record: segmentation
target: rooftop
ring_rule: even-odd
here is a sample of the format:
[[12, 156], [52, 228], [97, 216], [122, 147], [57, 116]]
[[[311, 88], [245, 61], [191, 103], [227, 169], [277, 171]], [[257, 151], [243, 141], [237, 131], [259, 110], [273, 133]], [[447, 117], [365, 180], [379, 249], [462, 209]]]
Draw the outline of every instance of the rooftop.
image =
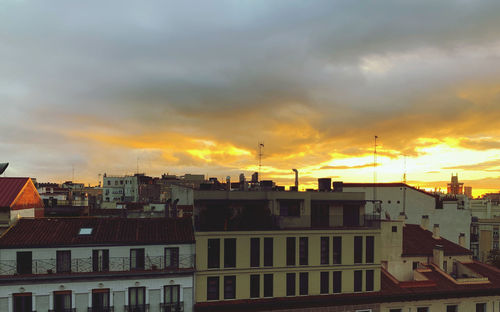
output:
[[0, 207], [10, 207], [19, 194], [22, 190], [30, 178], [26, 177], [0, 177]]
[[403, 228], [403, 251], [402, 256], [432, 256], [434, 247], [437, 245], [441, 245], [443, 247], [445, 256], [456, 255], [472, 255], [471, 251], [442, 237], [438, 239], [433, 238], [433, 233], [428, 230], [424, 230], [420, 225], [406, 224]]

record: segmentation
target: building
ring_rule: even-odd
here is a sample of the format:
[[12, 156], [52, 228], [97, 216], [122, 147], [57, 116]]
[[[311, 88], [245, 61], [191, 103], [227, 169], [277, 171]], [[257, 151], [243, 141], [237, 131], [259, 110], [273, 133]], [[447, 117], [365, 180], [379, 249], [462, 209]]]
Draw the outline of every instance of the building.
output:
[[472, 187], [470, 186], [464, 186], [464, 195], [465, 195], [470, 199], [474, 198], [473, 197], [472, 192]]
[[194, 237], [191, 218], [124, 219], [120, 218], [82, 218], [61, 218], [21, 219], [0, 237], [0, 311], [90, 311], [112, 311], [116, 312], [147, 311], [192, 311], [194, 264]]
[[103, 202], [137, 202], [139, 199], [139, 187], [142, 177], [146, 176], [143, 174], [138, 174], [121, 176], [117, 176], [107, 175], [106, 172], [103, 176]]
[[451, 182], [447, 184], [447, 194], [453, 195], [457, 195], [464, 194], [463, 191], [463, 187], [464, 183], [460, 183], [458, 180], [458, 175], [459, 174], [455, 175], [452, 174], [451, 178]]
[[278, 308], [304, 312], [305, 307], [318, 306], [325, 307], [343, 305], [349, 300], [351, 307], [360, 311], [371, 311], [377, 308], [378, 303], [358, 304], [351, 298], [380, 291], [380, 252], [381, 246], [379, 222], [374, 216], [365, 214], [364, 194], [349, 192], [288, 192], [272, 190], [264, 191], [209, 191], [195, 190], [193, 194], [196, 244], [196, 311], [264, 311]]
[[19, 217], [44, 217], [44, 205], [40, 196], [31, 179], [26, 177], [21, 178], [7, 177], [0, 177], [0, 233], [4, 231], [11, 223]]
[[37, 189], [44, 203], [45, 209], [45, 216], [78, 216], [89, 215], [89, 201], [87, 193], [83, 184], [68, 181], [60, 185], [55, 183], [37, 183]]

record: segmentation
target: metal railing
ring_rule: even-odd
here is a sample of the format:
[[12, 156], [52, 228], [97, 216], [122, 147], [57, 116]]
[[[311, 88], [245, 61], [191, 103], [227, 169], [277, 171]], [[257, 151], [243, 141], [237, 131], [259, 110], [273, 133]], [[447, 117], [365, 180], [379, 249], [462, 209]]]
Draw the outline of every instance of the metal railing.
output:
[[76, 308], [66, 308], [62, 309], [58, 309], [48, 310], [50, 312], [76, 312]]
[[184, 310], [184, 303], [182, 302], [177, 302], [175, 303], [161, 303], [160, 306], [160, 311], [163, 312], [183, 312]]
[[89, 307], [88, 310], [88, 312], [114, 312], [114, 308], [112, 307]]
[[0, 260], [0, 276], [4, 275], [19, 275], [42, 274], [60, 274], [100, 272], [115, 272], [138, 271], [176, 271], [184, 269], [190, 269], [194, 268], [194, 255], [179, 255], [178, 265], [174, 266], [168, 266], [164, 256], [150, 256], [146, 255], [144, 259], [144, 266], [135, 267], [131, 267], [130, 257], [110, 257], [107, 265], [101, 265], [98, 267], [108, 267], [104, 270], [94, 271], [92, 257], [71, 259], [71, 266], [68, 271], [62, 272], [57, 272], [57, 263], [56, 259], [40, 259], [32, 260], [31, 272], [17, 272], [17, 264], [16, 260]]
[[124, 311], [127, 312], [149, 312], [149, 304], [145, 304], [143, 305], [128, 305], [124, 306]]

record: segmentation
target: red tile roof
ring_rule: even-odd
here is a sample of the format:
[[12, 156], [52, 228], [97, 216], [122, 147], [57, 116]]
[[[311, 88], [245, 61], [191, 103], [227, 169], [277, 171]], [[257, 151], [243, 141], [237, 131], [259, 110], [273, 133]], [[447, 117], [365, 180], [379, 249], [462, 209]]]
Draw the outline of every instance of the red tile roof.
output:
[[471, 251], [461, 246], [443, 238], [438, 239], [434, 239], [432, 231], [424, 230], [420, 225], [406, 224], [403, 228], [403, 251], [402, 256], [432, 256], [434, 246], [439, 245], [443, 246], [444, 251], [444, 255], [468, 255], [472, 254]]
[[[142, 219], [122, 218], [103, 218], [79, 217], [77, 218], [49, 218], [31, 219], [23, 218], [5, 232], [0, 238], [0, 248], [45, 247], [83, 245], [131, 245], [177, 243], [195, 243], [191, 218], [146, 218]], [[80, 228], [93, 228], [92, 233], [88, 235], [79, 235]]]
[[30, 178], [24, 177], [20, 178], [8, 177], [0, 177], [0, 207], [10, 207], [18, 195], [26, 184]]

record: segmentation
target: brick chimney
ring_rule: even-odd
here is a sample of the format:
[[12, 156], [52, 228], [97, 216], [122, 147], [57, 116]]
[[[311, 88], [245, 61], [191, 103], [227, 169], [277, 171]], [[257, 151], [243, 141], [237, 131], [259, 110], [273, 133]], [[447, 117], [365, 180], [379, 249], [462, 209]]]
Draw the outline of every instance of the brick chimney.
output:
[[439, 267], [442, 271], [443, 268], [444, 252], [443, 246], [441, 245], [435, 245], [433, 249], [433, 256], [432, 263]]
[[425, 230], [428, 230], [429, 224], [429, 216], [427, 215], [422, 215], [421, 224], [421, 228]]
[[431, 236], [435, 239], [440, 239], [440, 233], [439, 224], [434, 224], [433, 231], [433, 236]]

